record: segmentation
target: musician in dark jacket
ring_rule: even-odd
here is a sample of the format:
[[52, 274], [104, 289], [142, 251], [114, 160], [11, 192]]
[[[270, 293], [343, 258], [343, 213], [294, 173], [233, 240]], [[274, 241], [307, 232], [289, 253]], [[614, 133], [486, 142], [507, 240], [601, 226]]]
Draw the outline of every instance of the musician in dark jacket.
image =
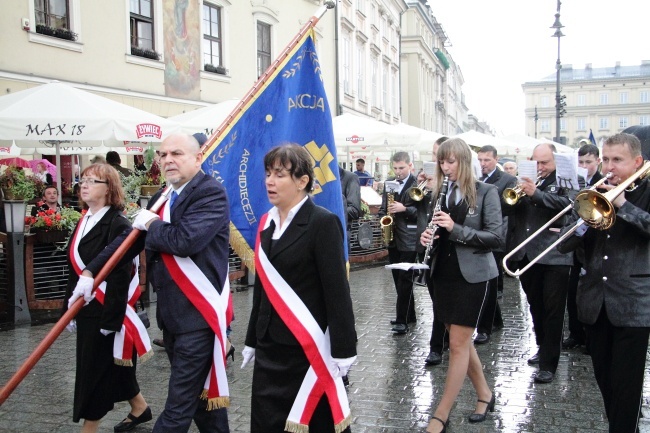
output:
[[[568, 322], [569, 336], [562, 343], [563, 349], [571, 349], [585, 344], [585, 336], [584, 325], [577, 319], [577, 309], [576, 298], [578, 282], [582, 267], [583, 258], [576, 252], [574, 255], [574, 264], [571, 270], [569, 281], [567, 303]], [[578, 166], [587, 170], [586, 182], [586, 186], [591, 187], [604, 177], [598, 168], [601, 161], [599, 154], [600, 152], [597, 146], [588, 142], [580, 147], [578, 151]]]
[[463, 385], [465, 377], [469, 376], [478, 398], [475, 411], [468, 417], [471, 423], [485, 421], [487, 412], [494, 410], [495, 396], [486, 382], [480, 360], [472, 341], [472, 335], [476, 326], [487, 295], [489, 281], [499, 273], [491, 250], [502, 244], [502, 218], [496, 187], [477, 181], [472, 170], [472, 156], [469, 146], [462, 140], [453, 138], [442, 143], [438, 151], [437, 186], [433, 193], [438, 198], [443, 182], [443, 176], [447, 177], [449, 183], [447, 195], [443, 197], [440, 210], [435, 212], [433, 221], [438, 230], [428, 229], [423, 232], [419, 242], [426, 246], [435, 236], [438, 245], [429, 263], [434, 292], [435, 312], [448, 329], [450, 336], [450, 358], [444, 392], [426, 431], [438, 433], [446, 430], [449, 414]]
[[[105, 279], [106, 284], [102, 303], [96, 295], [90, 296], [93, 284], [90, 279], [90, 290], [85, 291], [76, 289], [80, 276], [76, 271], [83, 269], [83, 264], [88, 264], [115, 238], [125, 230], [130, 228], [130, 223], [122, 214], [124, 207], [124, 196], [119, 175], [116, 170], [106, 164], [92, 164], [81, 173], [81, 201], [90, 208], [85, 216], [78, 223], [68, 247], [69, 275], [66, 296], [70, 300], [64, 306], [64, 313], [80, 297], [85, 297], [87, 302], [68, 327], [77, 329], [77, 352], [73, 419], [76, 423], [83, 417], [83, 432], [97, 431], [100, 421], [114, 406], [115, 402], [128, 400], [131, 407], [130, 415], [136, 417], [142, 423], [152, 419], [151, 411], [141, 393], [136, 378], [135, 349], [131, 365], [116, 365], [113, 349], [116, 331], [120, 331], [125, 317], [132, 267], [132, 261], [127, 261], [115, 268]], [[127, 419], [114, 427], [116, 432], [127, 431], [131, 420]]]
[[508, 215], [513, 213], [514, 209], [506, 203], [503, 197], [503, 193], [506, 188], [514, 188], [517, 183], [517, 178], [501, 170], [497, 166], [497, 149], [493, 146], [487, 145], [478, 150], [478, 159], [481, 166], [482, 175], [480, 180], [485, 183], [495, 185], [498, 190], [498, 194], [500, 199], [503, 222], [502, 226], [504, 243], [500, 247], [492, 250], [499, 270], [499, 274], [496, 278], [491, 280], [485, 307], [483, 310], [477, 330], [477, 335], [473, 341], [477, 344], [484, 344], [489, 342], [493, 327], [503, 327], [503, 320], [497, 299], [498, 293], [503, 293], [503, 275], [502, 260], [506, 253], [505, 239], [507, 239], [508, 223]]
[[[610, 433], [636, 433], [640, 411], [650, 327], [650, 215], [650, 187], [648, 179], [638, 179], [616, 197], [611, 199], [615, 213], [615, 222], [609, 229], [601, 230], [584, 226], [558, 248], [563, 251], [570, 251], [576, 248], [583, 250], [585, 259], [583, 266], [586, 273], [580, 277], [577, 294], [578, 319], [586, 325], [587, 344], [592, 360], [595, 377], [603, 397]], [[635, 175], [643, 163], [640, 141], [634, 136], [623, 132], [612, 136], [605, 141], [602, 149], [603, 171], [613, 174], [603, 188], [610, 189]]]
[[[539, 383], [549, 383], [553, 381], [560, 355], [569, 274], [573, 261], [573, 253], [561, 253], [556, 249], [552, 249], [527, 271], [520, 276], [520, 281], [528, 301], [533, 322], [536, 341], [540, 350], [527, 361], [531, 365], [539, 365], [539, 371], [534, 375], [534, 380]], [[537, 161], [537, 168], [540, 182], [538, 186], [535, 179], [523, 177], [521, 185], [524, 196], [516, 203], [514, 235], [516, 245], [520, 244], [570, 204], [570, 194], [576, 193], [559, 186], [556, 180], [555, 149], [552, 144], [540, 144], [533, 150], [533, 160]], [[569, 219], [569, 215], [564, 215], [550, 227], [534, 238], [511, 257], [511, 268], [521, 269], [559, 238], [561, 228]]]
[[[433, 287], [431, 279], [426, 278], [427, 287], [432, 303], [432, 312], [433, 318], [429, 352], [425, 360], [425, 365], [431, 366], [435, 365], [439, 365], [442, 361], [443, 350], [446, 331], [444, 324], [434, 313], [435, 312]], [[423, 172], [418, 174], [417, 183], [418, 185], [427, 180], [424, 197], [417, 211], [417, 240], [430, 222], [432, 217], [432, 213], [437, 197], [433, 197], [431, 192], [435, 189], [436, 183], [435, 175], [427, 175]], [[432, 149], [432, 162], [437, 162], [437, 152], [441, 144], [449, 138], [445, 136], [440, 136], [434, 143]], [[416, 251], [421, 262], [423, 258], [426, 248], [418, 241], [416, 244]]]
[[[408, 192], [411, 187], [416, 186], [416, 178], [411, 174], [412, 164], [408, 153], [401, 151], [394, 154], [391, 159], [394, 177], [386, 180], [398, 184], [392, 191], [385, 187], [379, 216], [389, 215], [393, 216], [393, 239], [388, 245], [389, 263], [415, 263], [416, 258], [417, 226], [417, 210], [421, 203], [410, 199]], [[392, 330], [396, 334], [401, 335], [405, 334], [410, 330], [408, 324], [416, 321], [413, 292], [413, 272], [393, 269], [392, 274], [397, 293], [396, 314]]]

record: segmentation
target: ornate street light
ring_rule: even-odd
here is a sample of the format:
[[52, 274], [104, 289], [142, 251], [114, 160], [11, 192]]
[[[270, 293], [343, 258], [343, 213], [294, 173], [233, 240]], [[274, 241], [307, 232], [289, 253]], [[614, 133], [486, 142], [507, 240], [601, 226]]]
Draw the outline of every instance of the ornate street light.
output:
[[556, 64], [556, 128], [556, 136], [554, 141], [560, 143], [560, 122], [562, 106], [561, 103], [562, 103], [560, 91], [560, 74], [561, 70], [560, 53], [560, 38], [564, 36], [561, 30], [564, 26], [560, 22], [560, 13], [561, 1], [557, 0], [557, 11], [555, 15], [555, 22], [551, 28], [556, 30], [553, 37], [557, 37], [558, 45], [558, 52]]

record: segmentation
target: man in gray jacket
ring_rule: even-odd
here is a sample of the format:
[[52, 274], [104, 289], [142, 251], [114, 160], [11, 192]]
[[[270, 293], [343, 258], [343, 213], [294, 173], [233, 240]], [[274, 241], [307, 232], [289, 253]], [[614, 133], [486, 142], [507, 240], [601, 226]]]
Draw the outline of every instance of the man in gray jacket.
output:
[[[642, 393], [650, 327], [650, 187], [647, 179], [638, 179], [617, 197], [609, 197], [616, 213], [614, 225], [605, 230], [598, 230], [584, 225], [558, 248], [563, 251], [570, 251], [578, 247], [583, 249], [585, 260], [583, 266], [586, 272], [580, 279], [577, 294], [578, 319], [586, 325], [587, 343], [592, 359], [596, 379], [603, 397], [610, 432], [625, 433], [636, 433], [642, 398]], [[643, 164], [640, 141], [634, 136], [623, 132], [612, 136], [605, 141], [602, 151], [603, 171], [613, 173], [605, 188], [610, 189], [632, 177]]]

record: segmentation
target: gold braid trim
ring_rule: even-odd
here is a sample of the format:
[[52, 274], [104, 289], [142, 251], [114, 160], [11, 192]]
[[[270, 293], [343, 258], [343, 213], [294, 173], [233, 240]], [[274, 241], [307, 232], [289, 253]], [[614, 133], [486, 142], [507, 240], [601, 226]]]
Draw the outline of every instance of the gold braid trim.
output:
[[215, 397], [217, 398], [212, 398], [208, 399], [207, 404], [206, 410], [209, 411], [217, 409], [226, 408], [230, 406], [230, 401], [229, 397]]
[[255, 274], [254, 255], [254, 251], [250, 248], [248, 244], [244, 238], [231, 221], [230, 226], [230, 244], [247, 268], [251, 273]]
[[131, 359], [126, 360], [122, 359], [114, 358], [114, 363], [119, 366], [130, 367], [134, 366], [133, 365], [133, 363]]
[[147, 361], [153, 357], [154, 353], [153, 348], [139, 358], [138, 357], [138, 362], [143, 363]]
[[351, 414], [350, 414], [338, 424], [336, 425], [335, 426], [335, 433], [341, 433], [347, 428], [351, 425]]
[[309, 426], [307, 425], [297, 423], [287, 420], [285, 424], [285, 428], [283, 429], [287, 432], [294, 433], [308, 433], [309, 431]]

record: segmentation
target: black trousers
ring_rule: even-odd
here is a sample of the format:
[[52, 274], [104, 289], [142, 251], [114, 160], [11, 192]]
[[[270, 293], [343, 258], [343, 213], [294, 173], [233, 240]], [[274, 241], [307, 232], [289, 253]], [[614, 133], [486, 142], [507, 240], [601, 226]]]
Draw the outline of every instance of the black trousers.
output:
[[483, 307], [477, 329], [478, 333], [483, 333], [490, 335], [494, 325], [503, 326], [503, 321], [500, 308], [497, 299], [498, 291], [503, 291], [503, 271], [501, 262], [505, 254], [501, 252], [493, 252], [499, 272], [498, 276], [489, 281], [488, 291], [484, 308]]
[[[392, 270], [392, 274], [397, 294], [395, 322], [404, 324], [416, 321], [416, 315], [414, 306], [413, 285], [413, 271]], [[389, 263], [399, 263], [403, 262], [410, 263], [415, 263], [416, 259], [416, 251], [400, 251], [395, 248], [388, 248]]]
[[444, 323], [438, 319], [438, 317], [435, 313], [435, 308], [434, 291], [433, 287], [432, 278], [428, 278], [427, 282], [427, 286], [430, 297], [432, 301], [432, 309], [433, 319], [432, 330], [430, 340], [430, 351], [442, 354], [443, 351], [444, 341], [446, 330]]
[[[566, 306], [568, 279], [571, 266], [567, 265], [552, 265], [536, 264], [520, 276], [520, 281], [528, 301], [533, 322], [536, 339], [539, 349], [540, 360], [539, 369], [555, 373], [558, 365], [563, 334], [564, 315]], [[528, 264], [530, 260], [526, 257], [519, 263], [519, 270]]]
[[569, 335], [580, 342], [585, 342], [585, 335], [584, 324], [578, 320], [577, 311], [577, 301], [576, 303], [577, 290], [582, 264], [578, 261], [574, 259], [574, 265], [571, 270], [569, 280], [567, 302], [568, 323]]
[[604, 305], [596, 322], [592, 325], [586, 325], [587, 337], [587, 344], [591, 355], [595, 377], [602, 395], [606, 412], [609, 422], [609, 433], [635, 433], [641, 408], [644, 373], [650, 328], [644, 327], [617, 327], [611, 324], [607, 315], [606, 309]]

